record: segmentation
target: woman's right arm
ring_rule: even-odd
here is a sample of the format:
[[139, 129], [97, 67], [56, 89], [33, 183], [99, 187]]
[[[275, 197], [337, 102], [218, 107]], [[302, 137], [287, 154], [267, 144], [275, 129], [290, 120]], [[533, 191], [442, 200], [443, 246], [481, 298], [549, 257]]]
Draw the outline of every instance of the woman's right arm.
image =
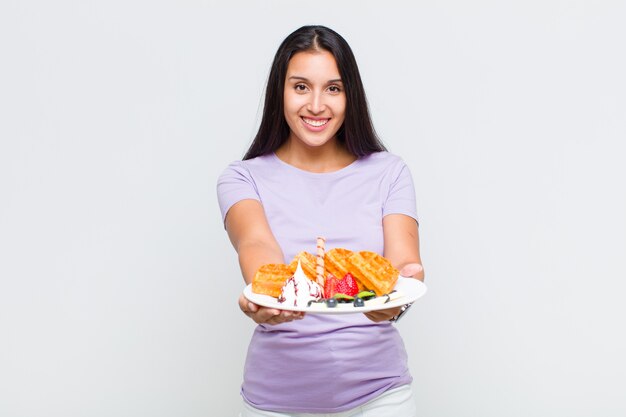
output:
[[[232, 244], [238, 254], [239, 262], [243, 277], [247, 285], [251, 283], [256, 272], [261, 265], [272, 263], [284, 263], [284, 255], [269, 226], [262, 205], [258, 200], [246, 199], [238, 202], [229, 209], [225, 221], [225, 226]], [[262, 307], [249, 301], [241, 294], [239, 298], [239, 305], [241, 310], [259, 324], [277, 324], [302, 318], [304, 314], [300, 313]]]

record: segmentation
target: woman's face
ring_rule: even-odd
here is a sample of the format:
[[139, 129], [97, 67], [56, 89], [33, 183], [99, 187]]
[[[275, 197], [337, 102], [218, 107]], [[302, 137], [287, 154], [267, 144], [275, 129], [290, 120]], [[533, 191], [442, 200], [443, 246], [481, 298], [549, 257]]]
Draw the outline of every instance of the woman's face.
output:
[[343, 123], [345, 118], [346, 97], [335, 59], [329, 51], [305, 51], [294, 54], [288, 64], [284, 92], [284, 116], [290, 128], [289, 141], [298, 140], [311, 147], [318, 147], [335, 140], [336, 134]]

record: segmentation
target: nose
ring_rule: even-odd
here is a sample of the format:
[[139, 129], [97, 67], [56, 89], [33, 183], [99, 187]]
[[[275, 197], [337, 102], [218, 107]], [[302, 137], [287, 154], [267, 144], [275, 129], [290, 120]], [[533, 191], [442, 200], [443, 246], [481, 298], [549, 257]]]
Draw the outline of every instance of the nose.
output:
[[307, 109], [313, 114], [318, 114], [324, 111], [326, 107], [323, 98], [323, 92], [317, 91], [319, 92], [313, 92], [310, 96], [310, 100], [308, 104]]

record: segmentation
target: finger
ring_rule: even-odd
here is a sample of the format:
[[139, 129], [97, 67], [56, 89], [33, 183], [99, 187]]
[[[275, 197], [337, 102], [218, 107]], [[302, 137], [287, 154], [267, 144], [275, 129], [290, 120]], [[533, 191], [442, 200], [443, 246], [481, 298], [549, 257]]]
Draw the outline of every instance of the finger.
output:
[[285, 315], [285, 318], [287, 318], [291, 320], [295, 320], [302, 319], [304, 316], [304, 312], [292, 311], [284, 311]]
[[242, 294], [239, 298], [238, 302], [240, 310], [245, 314], [249, 316], [250, 314], [249, 302]]
[[287, 311], [281, 311], [279, 315], [273, 318], [277, 321], [280, 321], [281, 323], [293, 321], [297, 316], [297, 312]]
[[423, 268], [421, 264], [415, 263], [411, 263], [406, 265], [401, 269], [400, 274], [401, 275], [405, 277], [411, 277], [423, 271]]
[[302, 319], [305, 313], [299, 312], [282, 310], [279, 314], [270, 318], [267, 323], [275, 325], [276, 324], [280, 324]]
[[376, 311], [377, 312], [372, 312], [366, 313], [366, 317], [367, 316], [372, 320], [379, 321], [385, 319], [387, 316], [387, 314]]
[[280, 310], [268, 308], [263, 308], [263, 307], [258, 309], [258, 310], [255, 314], [255, 320], [259, 323], [264, 323], [268, 322], [272, 319], [275, 321], [280, 314]]
[[401, 310], [401, 308], [397, 308], [387, 309], [365, 313], [366, 317], [375, 322], [380, 322], [389, 320], [396, 316]]
[[245, 306], [248, 302], [247, 298], [242, 294], [240, 294], [238, 301], [239, 306], [242, 311], [244, 311]]
[[365, 313], [366, 317], [370, 320], [377, 323], [380, 322], [384, 321], [387, 319], [378, 313], [373, 313], [369, 312], [371, 313]]
[[242, 294], [239, 299], [239, 306], [241, 310], [244, 314], [249, 315], [254, 313], [258, 311], [259, 306], [254, 303], [250, 302], [247, 298], [245, 298]]
[[271, 317], [265, 322], [266, 324], [275, 325], [282, 324], [293, 320], [289, 319], [286, 319], [284, 316], [280, 315], [278, 315], [276, 316]]

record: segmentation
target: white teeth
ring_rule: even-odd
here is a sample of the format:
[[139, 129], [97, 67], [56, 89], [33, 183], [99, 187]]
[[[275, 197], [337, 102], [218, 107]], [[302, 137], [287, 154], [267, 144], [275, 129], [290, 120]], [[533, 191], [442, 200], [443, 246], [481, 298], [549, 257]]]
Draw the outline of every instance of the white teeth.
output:
[[328, 122], [329, 119], [319, 120], [313, 120], [311, 119], [303, 118], [304, 122], [312, 126], [317, 127], [324, 125]]

